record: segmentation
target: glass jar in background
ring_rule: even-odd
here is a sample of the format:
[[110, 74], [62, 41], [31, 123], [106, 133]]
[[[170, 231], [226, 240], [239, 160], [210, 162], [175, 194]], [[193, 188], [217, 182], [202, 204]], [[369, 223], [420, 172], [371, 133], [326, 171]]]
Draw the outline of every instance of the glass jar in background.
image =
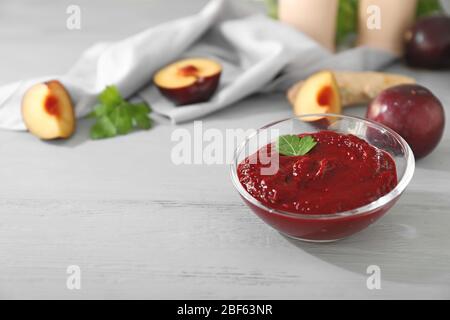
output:
[[278, 0], [278, 14], [279, 20], [290, 25], [303, 32], [318, 42], [331, 51], [335, 51], [335, 42], [338, 4], [338, 0]]
[[[360, 0], [359, 4], [358, 25], [358, 37], [357, 44], [361, 46], [368, 46], [377, 48], [391, 52], [396, 55], [401, 55], [403, 50], [404, 36], [406, 31], [415, 21], [417, 5], [417, 0]], [[379, 29], [376, 25], [375, 19], [377, 14], [376, 10], [379, 10]]]

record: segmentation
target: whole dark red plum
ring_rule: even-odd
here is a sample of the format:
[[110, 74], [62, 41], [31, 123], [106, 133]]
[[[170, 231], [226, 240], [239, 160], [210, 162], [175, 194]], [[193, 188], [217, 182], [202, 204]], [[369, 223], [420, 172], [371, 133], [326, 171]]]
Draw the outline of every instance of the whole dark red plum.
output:
[[450, 68], [450, 17], [446, 16], [431, 16], [418, 20], [416, 23], [405, 35], [405, 59], [408, 65], [415, 67], [433, 69]]
[[416, 158], [424, 157], [433, 151], [441, 139], [444, 130], [445, 122], [445, 116], [444, 109], [440, 101], [431, 91], [424, 87], [417, 85], [401, 85], [387, 89], [382, 92], [373, 100], [368, 109], [367, 114], [367, 118], [383, 124], [391, 128], [403, 137], [411, 147], [414, 153]]

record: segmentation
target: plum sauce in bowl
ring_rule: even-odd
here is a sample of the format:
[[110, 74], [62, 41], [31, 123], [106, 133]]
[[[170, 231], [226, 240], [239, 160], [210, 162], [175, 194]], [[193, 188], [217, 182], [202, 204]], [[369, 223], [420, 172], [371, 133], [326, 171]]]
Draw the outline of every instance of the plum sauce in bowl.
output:
[[[356, 117], [332, 114], [304, 115], [275, 122], [263, 127], [248, 137], [237, 149], [230, 167], [232, 183], [244, 201], [255, 214], [272, 227], [286, 236], [305, 241], [324, 242], [335, 241], [352, 235], [366, 228], [385, 214], [396, 202], [412, 178], [415, 166], [414, 156], [410, 148], [403, 138], [389, 128], [371, 121]], [[308, 154], [292, 156], [280, 155], [275, 146], [278, 138], [286, 135], [303, 137], [309, 135], [315, 139], [316, 144]]]

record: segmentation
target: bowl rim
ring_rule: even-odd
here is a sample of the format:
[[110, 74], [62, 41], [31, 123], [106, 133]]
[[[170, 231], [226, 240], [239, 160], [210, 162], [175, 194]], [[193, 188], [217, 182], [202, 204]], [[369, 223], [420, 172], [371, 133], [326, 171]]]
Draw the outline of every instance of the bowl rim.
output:
[[[234, 186], [242, 197], [253, 205], [272, 214], [277, 214], [299, 219], [333, 219], [341, 217], [357, 216], [371, 213], [379, 209], [392, 201], [402, 194], [412, 179], [415, 169], [415, 158], [409, 144], [395, 131], [384, 125], [374, 121], [360, 117], [329, 113], [323, 113], [319, 114], [308, 114], [286, 118], [270, 123], [258, 129], [246, 137], [242, 143], [236, 148], [230, 168], [231, 179]], [[263, 131], [277, 124], [288, 121], [298, 119], [311, 117], [320, 117], [330, 117], [355, 120], [360, 121], [388, 132], [398, 141], [404, 150], [406, 162], [405, 172], [395, 188], [385, 195], [363, 206], [350, 210], [329, 214], [308, 214], [296, 213], [270, 208], [255, 198], [244, 188], [240, 182], [237, 174], [238, 158], [242, 150], [247, 144], [249, 140]]]

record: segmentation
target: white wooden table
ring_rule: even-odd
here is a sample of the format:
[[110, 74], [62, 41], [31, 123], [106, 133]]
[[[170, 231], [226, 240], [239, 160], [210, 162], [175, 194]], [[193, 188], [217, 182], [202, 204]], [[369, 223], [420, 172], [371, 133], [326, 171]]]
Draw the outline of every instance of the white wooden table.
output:
[[[27, 133], [0, 131], [0, 298], [354, 298], [450, 298], [450, 133], [448, 128], [438, 149], [427, 158], [418, 162], [415, 176], [406, 193], [387, 216], [367, 230], [351, 238], [332, 244], [322, 245], [301, 243], [286, 239], [264, 224], [245, 207], [230, 183], [227, 166], [175, 165], [170, 161], [171, 133], [176, 127], [160, 121], [153, 130], [104, 141], [88, 140], [89, 121], [80, 121], [77, 134], [67, 142], [42, 142]], [[198, 11], [206, 1], [143, 0], [77, 1], [82, 10], [82, 30], [69, 32], [65, 26], [67, 6], [73, 1], [30, 0], [24, 1], [2, 0], [0, 4], [0, 84], [28, 77], [64, 73], [85, 48], [97, 41], [119, 39], [157, 23]], [[273, 120], [291, 115], [290, 108], [282, 95], [252, 97], [202, 120], [205, 128], [256, 128]], [[390, 69], [414, 75], [441, 98], [450, 114], [450, 72], [411, 72], [398, 65]], [[68, 290], [66, 268], [70, 265], [79, 265], [82, 272], [82, 290]], [[382, 290], [368, 290], [366, 268], [370, 265], [381, 266]], [[347, 112], [362, 115], [364, 109], [354, 108]], [[192, 131], [193, 123], [180, 126]]]

